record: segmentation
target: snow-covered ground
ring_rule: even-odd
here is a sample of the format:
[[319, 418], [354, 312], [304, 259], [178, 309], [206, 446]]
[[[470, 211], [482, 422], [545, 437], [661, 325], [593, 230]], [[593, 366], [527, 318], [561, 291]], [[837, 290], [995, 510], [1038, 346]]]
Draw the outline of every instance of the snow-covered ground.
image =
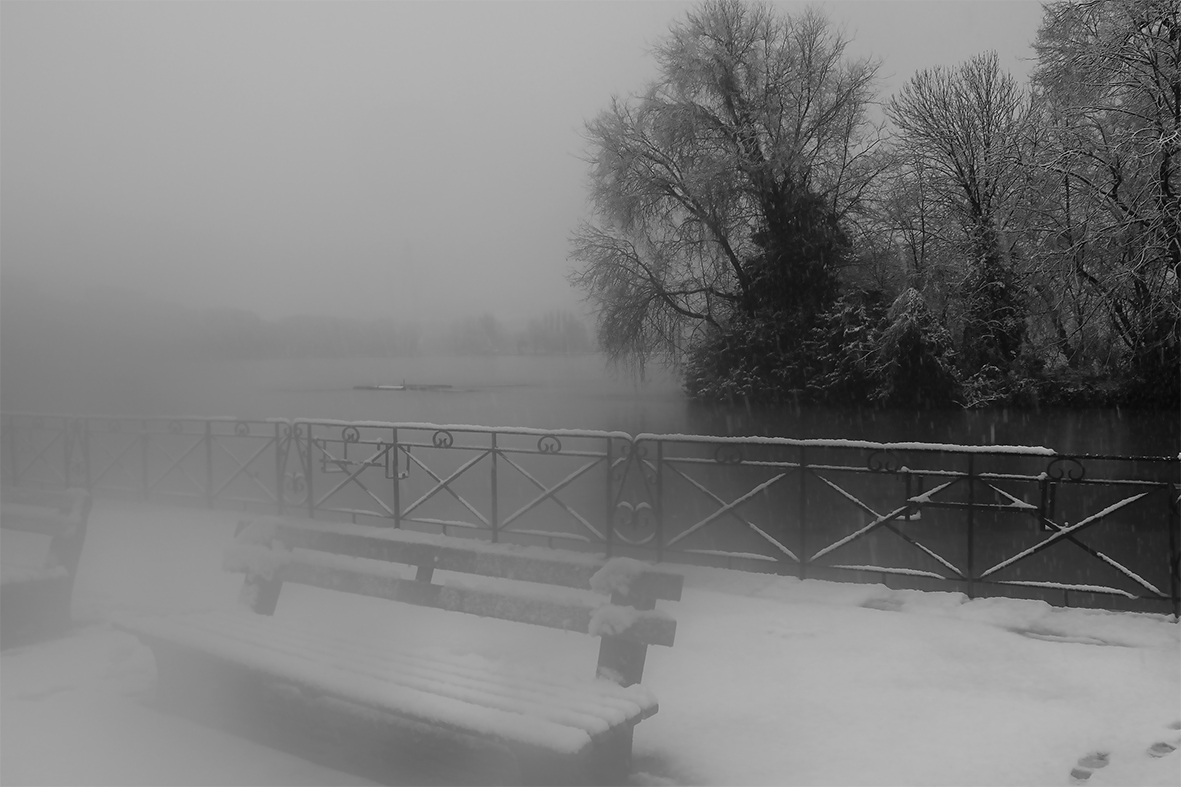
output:
[[[650, 648], [644, 682], [660, 699], [660, 712], [636, 728], [633, 782], [640, 784], [913, 785], [1065, 785], [1090, 772], [1087, 784], [1181, 785], [1181, 751], [1150, 757], [1152, 745], [1181, 743], [1181, 652], [1177, 625], [1164, 616], [1058, 609], [1035, 601], [968, 600], [957, 594], [889, 590], [883, 586], [828, 583], [687, 567], [684, 600], [667, 606], [678, 619], [676, 646]], [[4, 652], [0, 664], [0, 780], [5, 784], [365, 784], [361, 780], [156, 711], [148, 705], [155, 673], [150, 651], [105, 622], [116, 615], [212, 608], [234, 604], [241, 577], [220, 571], [221, 555], [241, 515], [99, 500], [95, 505], [75, 595], [76, 631], [66, 639]], [[585, 636], [288, 586], [277, 614], [365, 638], [391, 637], [587, 677], [594, 672], [596, 640]], [[1079, 760], [1105, 753], [1105, 767], [1081, 767]], [[37, 547], [5, 538], [4, 552]]]

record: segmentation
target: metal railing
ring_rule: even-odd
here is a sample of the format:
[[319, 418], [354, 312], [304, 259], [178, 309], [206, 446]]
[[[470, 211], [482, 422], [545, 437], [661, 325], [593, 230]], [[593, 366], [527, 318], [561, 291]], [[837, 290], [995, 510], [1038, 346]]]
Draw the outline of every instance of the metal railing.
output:
[[1181, 615], [1179, 457], [1067, 456], [1042, 448], [745, 437], [741, 438], [382, 422], [212, 418], [112, 418], [2, 413], [4, 484], [78, 486], [148, 499], [187, 500], [451, 533], [636, 556], [841, 580], [872, 581], [923, 589], [952, 589], [975, 595], [1031, 595], [1058, 603], [1153, 609], [1166, 605]]
[[48, 415], [12, 413], [0, 415], [3, 447], [0, 456], [3, 482], [8, 485], [75, 486], [149, 499], [188, 500], [212, 505], [216, 502], [281, 508], [290, 423], [282, 419], [248, 420], [229, 418], [142, 418]]

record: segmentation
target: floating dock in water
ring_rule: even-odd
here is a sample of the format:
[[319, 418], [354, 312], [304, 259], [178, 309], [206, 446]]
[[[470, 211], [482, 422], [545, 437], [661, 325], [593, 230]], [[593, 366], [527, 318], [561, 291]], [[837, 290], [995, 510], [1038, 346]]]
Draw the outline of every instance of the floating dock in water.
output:
[[447, 390], [453, 387], [448, 384], [402, 384], [400, 385], [357, 385], [353, 386], [353, 390], [373, 390], [396, 391], [403, 391], [416, 390], [420, 391], [441, 390]]

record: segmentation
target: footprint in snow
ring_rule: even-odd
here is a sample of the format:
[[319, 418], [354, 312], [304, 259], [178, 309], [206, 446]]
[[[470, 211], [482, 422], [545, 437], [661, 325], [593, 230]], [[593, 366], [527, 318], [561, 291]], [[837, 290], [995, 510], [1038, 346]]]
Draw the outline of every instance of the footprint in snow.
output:
[[[1110, 752], [1097, 751], [1087, 754], [1079, 759], [1070, 774], [1072, 784], [1085, 784], [1093, 772], [1102, 768], [1109, 764], [1110, 758]], [[1181, 737], [1167, 741], [1163, 740], [1152, 743], [1144, 752], [1148, 757], [1159, 758], [1168, 756], [1181, 747]], [[1168, 724], [1167, 728], [1173, 730], [1181, 730], [1181, 720]]]

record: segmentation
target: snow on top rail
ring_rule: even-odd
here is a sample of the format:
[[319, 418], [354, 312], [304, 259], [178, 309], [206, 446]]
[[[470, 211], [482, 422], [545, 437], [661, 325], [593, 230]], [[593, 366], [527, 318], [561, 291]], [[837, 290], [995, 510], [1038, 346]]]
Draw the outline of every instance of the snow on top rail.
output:
[[738, 437], [672, 434], [640, 433], [635, 436], [635, 441], [725, 444], [737, 444], [827, 448], [846, 448], [888, 451], [918, 451], [1020, 455], [1035, 456], [1060, 456], [1055, 450], [1041, 446], [992, 445], [988, 446], [917, 442], [879, 442], [849, 439], [805, 439], [758, 436], [742, 436]]
[[401, 429], [431, 431], [466, 432], [470, 433], [523, 435], [540, 437], [555, 436], [620, 439], [630, 443], [634, 438], [626, 432], [618, 431], [575, 429], [547, 429], [528, 427], [500, 427], [465, 424], [439, 424], [423, 422], [397, 422], [299, 418], [291, 420], [293, 424], [302, 425], [340, 427]]

